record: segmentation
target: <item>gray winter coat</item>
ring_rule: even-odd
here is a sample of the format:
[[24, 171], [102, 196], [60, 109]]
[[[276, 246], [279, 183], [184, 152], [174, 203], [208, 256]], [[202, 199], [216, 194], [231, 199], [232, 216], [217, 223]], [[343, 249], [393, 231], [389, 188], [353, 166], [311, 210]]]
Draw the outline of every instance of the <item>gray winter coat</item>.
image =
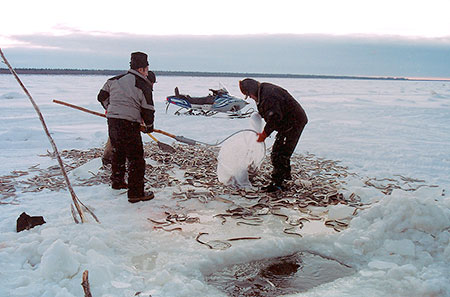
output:
[[111, 118], [124, 119], [133, 122], [142, 123], [142, 119], [145, 122], [146, 126], [152, 126], [154, 121], [154, 105], [152, 95], [152, 85], [148, 79], [135, 70], [131, 69], [127, 73], [116, 76], [107, 80], [98, 95], [97, 99], [107, 111], [107, 118]]

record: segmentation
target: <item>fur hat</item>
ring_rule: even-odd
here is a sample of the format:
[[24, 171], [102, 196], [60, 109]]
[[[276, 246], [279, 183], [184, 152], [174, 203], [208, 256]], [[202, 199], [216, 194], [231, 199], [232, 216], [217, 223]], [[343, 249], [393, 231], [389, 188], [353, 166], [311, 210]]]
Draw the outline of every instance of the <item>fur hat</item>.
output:
[[149, 65], [147, 58], [148, 57], [147, 54], [146, 54], [142, 52], [134, 52], [131, 54], [130, 67], [130, 68], [135, 70], [139, 68], [144, 68]]

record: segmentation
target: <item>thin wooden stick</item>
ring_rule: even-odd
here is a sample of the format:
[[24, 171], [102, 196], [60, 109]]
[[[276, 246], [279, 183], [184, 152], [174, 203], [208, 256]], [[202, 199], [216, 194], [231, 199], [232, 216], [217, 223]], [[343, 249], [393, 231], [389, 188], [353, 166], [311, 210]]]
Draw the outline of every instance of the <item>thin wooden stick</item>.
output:
[[[56, 145], [53, 139], [50, 134], [41, 112], [38, 106], [20, 79], [15, 71], [11, 66], [0, 48], [0, 54], [4, 62], [8, 67], [11, 73], [15, 78], [26, 94], [30, 100], [34, 108], [37, 113], [42, 124], [44, 130], [47, 136], [57, 158], [58, 163], [65, 180], [68, 189], [71, 195], [74, 204], [82, 223], [86, 222], [85, 216], [80, 206], [80, 204], [84, 206], [87, 210], [94, 218], [98, 223], [99, 221], [97, 218], [79, 199], [76, 195], [72, 187], [69, 179], [65, 170], [63, 162], [59, 153]], [[76, 218], [73, 214], [75, 222], [77, 222]], [[74, 212], [71, 213], [74, 214]]]
[[88, 270], [83, 271], [82, 280], [81, 286], [82, 285], [84, 291], [85, 297], [92, 297], [90, 290], [90, 287], [88, 279]]
[[[72, 104], [62, 101], [54, 99], [53, 102], [59, 104], [66, 106], [85, 112], [102, 117], [106, 118], [105, 114], [101, 113], [91, 110]], [[171, 146], [168, 144], [161, 142], [155, 138], [152, 134], [148, 133], [146, 134], [151, 137], [155, 142], [157, 142], [159, 148], [164, 151], [167, 152], [174, 153], [175, 149]], [[161, 133], [160, 130], [155, 129], [155, 132]], [[176, 136], [171, 135], [174, 137]]]
[[84, 108], [83, 107], [72, 104], [62, 101], [54, 99], [53, 102], [59, 104], [67, 106], [85, 112], [102, 117], [106, 118], [106, 115], [102, 113], [101, 113], [91, 110]]

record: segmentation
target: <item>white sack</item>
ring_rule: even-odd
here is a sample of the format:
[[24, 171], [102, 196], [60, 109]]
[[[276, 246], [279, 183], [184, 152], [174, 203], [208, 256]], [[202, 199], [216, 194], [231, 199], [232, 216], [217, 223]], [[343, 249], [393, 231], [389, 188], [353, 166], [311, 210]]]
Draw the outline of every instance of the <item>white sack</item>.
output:
[[248, 177], [248, 171], [249, 169], [253, 171], [259, 168], [265, 155], [265, 145], [263, 142], [259, 143], [257, 141], [257, 133], [250, 131], [243, 131], [230, 138], [223, 143], [218, 156], [218, 161], [217, 174], [220, 182], [226, 185], [230, 185], [242, 188], [251, 187]]

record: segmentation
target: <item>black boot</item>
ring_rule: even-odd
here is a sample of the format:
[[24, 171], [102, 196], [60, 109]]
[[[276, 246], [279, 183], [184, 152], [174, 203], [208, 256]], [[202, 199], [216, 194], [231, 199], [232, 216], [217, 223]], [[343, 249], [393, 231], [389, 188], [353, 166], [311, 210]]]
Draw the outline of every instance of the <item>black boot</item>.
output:
[[119, 190], [123, 189], [127, 189], [128, 188], [128, 184], [124, 181], [119, 181], [121, 182], [112, 182], [112, 189]]
[[147, 191], [149, 192], [145, 192], [141, 195], [136, 196], [132, 194], [131, 195], [129, 191], [128, 194], [128, 200], [130, 203], [134, 203], [142, 201], [146, 201], [150, 200], [154, 198], [154, 193], [151, 191]]

